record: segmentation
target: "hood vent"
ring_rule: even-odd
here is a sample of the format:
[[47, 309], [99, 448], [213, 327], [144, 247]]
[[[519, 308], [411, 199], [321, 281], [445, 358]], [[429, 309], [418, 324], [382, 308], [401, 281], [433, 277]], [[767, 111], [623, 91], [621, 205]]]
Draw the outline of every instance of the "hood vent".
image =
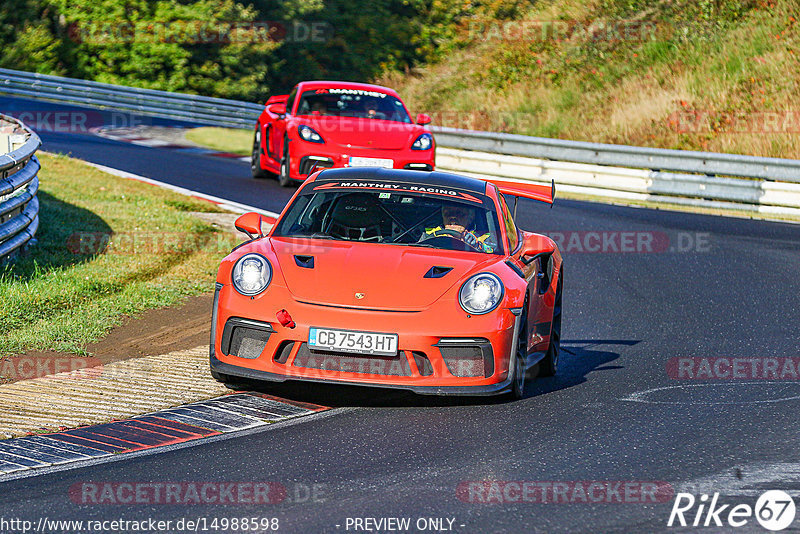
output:
[[432, 266], [426, 273], [423, 278], [442, 278], [451, 271], [454, 267]]
[[298, 267], [312, 269], [314, 268], [314, 256], [302, 255], [295, 255], [294, 258], [296, 263]]

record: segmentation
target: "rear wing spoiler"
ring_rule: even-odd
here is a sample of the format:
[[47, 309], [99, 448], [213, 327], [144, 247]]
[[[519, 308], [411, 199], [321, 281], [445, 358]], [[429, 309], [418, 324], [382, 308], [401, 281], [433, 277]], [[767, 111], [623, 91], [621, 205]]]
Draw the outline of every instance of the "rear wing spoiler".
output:
[[556, 192], [554, 179], [552, 180], [551, 185], [547, 185], [523, 182], [514, 182], [495, 179], [491, 179], [487, 181], [497, 186], [501, 193], [519, 198], [526, 198], [546, 203], [552, 205], [554, 202]]

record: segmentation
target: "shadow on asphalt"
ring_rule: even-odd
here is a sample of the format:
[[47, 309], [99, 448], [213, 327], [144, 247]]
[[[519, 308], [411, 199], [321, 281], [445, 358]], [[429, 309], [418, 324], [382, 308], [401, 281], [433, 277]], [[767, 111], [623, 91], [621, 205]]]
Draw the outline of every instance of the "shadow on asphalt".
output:
[[592, 372], [603, 371], [612, 371], [622, 369], [621, 365], [607, 365], [620, 357], [619, 353], [615, 351], [613, 347], [626, 346], [633, 346], [641, 342], [637, 340], [605, 339], [607, 340], [563, 340], [562, 345], [562, 354], [560, 358], [559, 371], [556, 376], [547, 378], [539, 377], [527, 386], [526, 392], [529, 397], [534, 397], [573, 387], [587, 382], [587, 375]]
[[[421, 395], [406, 391], [381, 388], [287, 381], [283, 383], [249, 383], [247, 389], [301, 402], [307, 402], [332, 407], [447, 407], [489, 405], [501, 405], [515, 401], [509, 395], [465, 397], [459, 396], [435, 396]], [[537, 377], [529, 381], [526, 388], [526, 399], [532, 398], [579, 385], [587, 381], [587, 376], [590, 372], [622, 369], [622, 366], [607, 365], [619, 357], [619, 353], [612, 350], [614, 346], [633, 346], [640, 342], [635, 340], [565, 340], [562, 345], [562, 352], [559, 371], [555, 377], [545, 378]]]

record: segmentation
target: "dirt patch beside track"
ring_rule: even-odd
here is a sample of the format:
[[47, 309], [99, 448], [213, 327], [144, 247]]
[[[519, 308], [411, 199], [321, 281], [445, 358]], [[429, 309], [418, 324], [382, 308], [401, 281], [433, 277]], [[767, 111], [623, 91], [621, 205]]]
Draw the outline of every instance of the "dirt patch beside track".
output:
[[87, 352], [104, 362], [118, 361], [134, 357], [158, 355], [179, 350], [186, 350], [207, 343], [210, 338], [211, 317], [213, 293], [187, 298], [182, 304], [173, 307], [150, 310], [135, 318], [126, 318], [121, 326], [115, 328], [102, 340], [87, 346]]
[[[149, 310], [135, 317], [124, 317], [122, 324], [112, 329], [104, 339], [86, 346], [85, 350], [91, 358], [87, 363], [91, 366], [147, 356], [154, 356], [201, 346], [209, 342], [213, 293], [186, 298], [180, 305], [159, 309]], [[7, 357], [0, 362], [0, 369], [6, 369], [0, 383], [8, 383], [69, 369], [73, 360], [87, 358], [75, 354], [52, 351], [29, 351], [23, 355]]]

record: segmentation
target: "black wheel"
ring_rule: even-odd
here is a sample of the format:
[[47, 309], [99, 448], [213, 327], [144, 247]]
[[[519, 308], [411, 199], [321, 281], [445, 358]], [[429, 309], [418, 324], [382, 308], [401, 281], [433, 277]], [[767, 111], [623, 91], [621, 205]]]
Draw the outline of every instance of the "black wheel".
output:
[[267, 177], [269, 173], [262, 168], [261, 169], [260, 158], [263, 153], [263, 150], [261, 146], [261, 130], [260, 125], [257, 125], [255, 130], [253, 146], [251, 156], [251, 173], [253, 178], [258, 179], [262, 179]]
[[527, 300], [519, 320], [520, 324], [517, 341], [517, 351], [514, 361], [514, 374], [512, 380], [512, 395], [514, 399], [522, 399], [525, 395], [527, 352], [528, 327], [527, 326]]
[[560, 353], [560, 345], [562, 326], [562, 290], [563, 274], [560, 273], [557, 285], [553, 313], [550, 342], [546, 356], [541, 362], [539, 375], [546, 377], [554, 376], [557, 372], [558, 364]]
[[280, 172], [278, 176], [278, 180], [279, 184], [283, 187], [287, 187], [291, 186], [293, 182], [290, 177], [290, 173], [289, 169], [290, 165], [290, 158], [288, 142], [288, 138], [284, 140], [284, 155], [281, 161], [280, 168]]

